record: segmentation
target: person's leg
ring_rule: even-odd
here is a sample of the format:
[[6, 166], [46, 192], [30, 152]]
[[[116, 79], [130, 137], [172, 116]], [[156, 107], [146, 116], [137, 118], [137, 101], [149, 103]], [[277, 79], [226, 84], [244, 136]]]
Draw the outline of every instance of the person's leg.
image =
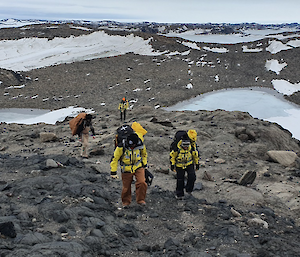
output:
[[123, 115], [121, 110], [120, 113], [120, 119], [122, 122]]
[[136, 170], [135, 174], [136, 180], [135, 184], [136, 188], [136, 202], [139, 204], [145, 204], [145, 201], [147, 189], [147, 184], [145, 181], [145, 172], [144, 168], [140, 168]]
[[121, 197], [123, 206], [128, 206], [131, 202], [131, 185], [133, 178], [133, 174], [129, 173], [122, 173], [122, 183], [123, 185]]
[[82, 157], [88, 157], [88, 140], [89, 134], [87, 134], [83, 133], [82, 136]]
[[183, 197], [184, 195], [184, 180], [185, 170], [184, 170], [181, 168], [176, 167], [177, 182], [176, 187], [176, 193], [177, 197]]
[[126, 118], [126, 110], [124, 110], [124, 122]]
[[192, 192], [194, 188], [194, 184], [196, 180], [196, 173], [195, 175], [194, 165], [192, 164], [193, 165], [189, 165], [186, 170], [187, 170], [187, 178], [186, 191], [187, 193], [191, 193]]

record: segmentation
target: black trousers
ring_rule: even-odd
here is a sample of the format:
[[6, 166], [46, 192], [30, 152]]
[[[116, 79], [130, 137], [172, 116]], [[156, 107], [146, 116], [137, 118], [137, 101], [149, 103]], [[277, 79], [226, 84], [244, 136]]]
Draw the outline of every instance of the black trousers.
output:
[[[177, 178], [176, 193], [177, 196], [180, 197], [184, 196], [184, 187], [186, 192], [190, 193], [193, 191], [195, 182], [196, 180], [196, 176], [194, 167], [194, 163], [186, 167], [186, 169], [183, 169], [179, 167], [176, 167]], [[187, 182], [185, 187], [185, 180], [184, 182], [185, 177], [185, 173], [187, 173]]]
[[123, 118], [125, 122], [126, 116], [126, 110], [122, 111], [124, 112], [121, 111], [120, 114], [120, 118], [122, 122]]

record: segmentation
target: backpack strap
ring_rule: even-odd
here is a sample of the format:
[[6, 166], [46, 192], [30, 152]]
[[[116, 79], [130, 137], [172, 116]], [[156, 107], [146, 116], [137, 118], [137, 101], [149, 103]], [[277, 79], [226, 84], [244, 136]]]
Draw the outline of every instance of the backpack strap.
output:
[[[122, 152], [123, 150], [123, 153], [121, 157], [120, 156], [120, 160], [121, 172], [123, 173], [125, 169], [125, 165], [126, 166], [122, 160], [125, 152], [126, 150], [126, 148], [123, 147]], [[140, 156], [141, 154], [141, 152], [142, 148], [138, 147], [137, 151], [138, 149], [140, 152]], [[137, 165], [142, 162], [142, 158], [138, 163], [135, 164]], [[127, 149], [128, 150], [130, 151], [131, 150]], [[130, 164], [133, 165], [133, 163]]]

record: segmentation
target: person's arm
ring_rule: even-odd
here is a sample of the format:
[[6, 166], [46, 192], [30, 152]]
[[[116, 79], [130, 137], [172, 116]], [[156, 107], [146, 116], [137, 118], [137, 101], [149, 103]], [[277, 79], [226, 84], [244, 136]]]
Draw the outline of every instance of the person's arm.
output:
[[197, 149], [194, 149], [192, 152], [193, 159], [194, 163], [196, 166], [196, 170], [200, 169], [199, 168], [199, 153]]
[[112, 177], [113, 175], [117, 175], [118, 162], [121, 157], [122, 157], [123, 153], [123, 147], [117, 147], [114, 152], [114, 154], [110, 164], [111, 169], [111, 173]]
[[141, 151], [142, 161], [143, 167], [145, 167], [147, 166], [147, 152], [145, 144], [142, 150], [141, 148]]
[[95, 132], [93, 127], [91, 123], [90, 125], [90, 130], [91, 130], [93, 135], [95, 135]]
[[176, 151], [172, 150], [170, 153], [170, 164], [175, 166], [176, 164], [176, 160], [178, 153], [178, 151]]

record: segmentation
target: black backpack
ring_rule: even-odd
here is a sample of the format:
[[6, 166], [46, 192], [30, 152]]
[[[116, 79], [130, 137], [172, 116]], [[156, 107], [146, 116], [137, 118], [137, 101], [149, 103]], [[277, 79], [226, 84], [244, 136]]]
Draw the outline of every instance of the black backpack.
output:
[[[121, 147], [125, 148], [126, 147], [127, 137], [130, 135], [135, 133], [135, 132], [132, 128], [132, 127], [126, 124], [127, 125], [123, 125], [117, 129], [117, 133], [115, 137], [115, 148], [117, 147]], [[147, 169], [145, 169], [145, 181], [149, 187], [151, 185], [154, 178], [153, 174]], [[141, 143], [141, 139], [139, 142]]]
[[121, 147], [125, 147], [126, 141], [127, 141], [127, 137], [131, 134], [133, 134], [135, 133], [133, 129], [129, 125], [125, 124], [127, 125], [123, 125], [117, 129], [117, 133], [115, 137], [115, 149], [117, 146]]
[[175, 151], [179, 150], [178, 149], [177, 145], [180, 140], [183, 139], [187, 139], [189, 138], [188, 135], [187, 131], [179, 130], [181, 131], [177, 131], [175, 134], [173, 141], [170, 146], [170, 152], [174, 150]]

